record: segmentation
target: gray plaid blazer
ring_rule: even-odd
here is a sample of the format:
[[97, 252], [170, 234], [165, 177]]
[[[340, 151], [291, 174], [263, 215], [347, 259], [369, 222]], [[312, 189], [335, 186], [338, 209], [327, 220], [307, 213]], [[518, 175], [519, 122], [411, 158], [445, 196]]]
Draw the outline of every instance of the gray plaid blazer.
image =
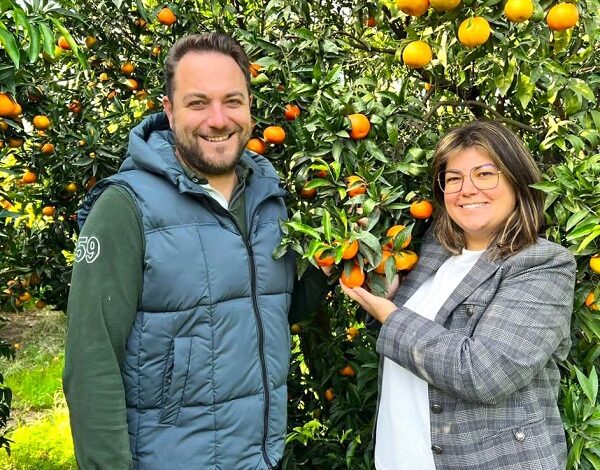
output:
[[[433, 456], [437, 469], [476, 470], [564, 470], [566, 461], [565, 436], [557, 405], [560, 375], [556, 362], [565, 359], [570, 348], [570, 330], [576, 266], [573, 256], [563, 247], [540, 238], [536, 244], [504, 260], [490, 261], [483, 255], [441, 308], [433, 322], [404, 307], [395, 310], [381, 327], [376, 350], [429, 383], [430, 423]], [[394, 299], [396, 305], [402, 306], [424, 281], [451, 255], [429, 235], [425, 240], [418, 265], [403, 282]]]

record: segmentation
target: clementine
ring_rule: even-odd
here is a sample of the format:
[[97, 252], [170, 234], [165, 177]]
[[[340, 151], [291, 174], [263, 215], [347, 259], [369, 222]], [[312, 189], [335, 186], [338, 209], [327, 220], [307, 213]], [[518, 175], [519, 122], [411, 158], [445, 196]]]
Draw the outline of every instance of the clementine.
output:
[[432, 51], [429, 45], [425, 41], [411, 41], [404, 49], [402, 53], [402, 59], [404, 64], [411, 68], [422, 68], [428, 65], [432, 59]]
[[354, 258], [358, 252], [359, 248], [359, 244], [358, 240], [355, 240], [351, 241], [347, 241], [343, 243], [344, 249], [342, 256], [342, 259], [347, 260]]
[[554, 31], [562, 31], [571, 28], [577, 24], [579, 17], [579, 13], [577, 7], [572, 3], [558, 3], [551, 8], [548, 13], [546, 18], [546, 22], [550, 29]]
[[343, 376], [349, 377], [353, 377], [357, 374], [356, 373], [353, 368], [350, 364], [347, 365], [339, 370], [339, 374]]
[[334, 256], [326, 256], [322, 257], [322, 255], [325, 250], [326, 249], [320, 249], [322, 250], [318, 250], [314, 255], [314, 258], [318, 266], [325, 267], [330, 266], [334, 264], [335, 260]]
[[360, 140], [366, 137], [370, 131], [371, 125], [368, 118], [364, 115], [359, 113], [355, 113], [348, 116], [350, 120], [350, 137], [355, 140]]
[[327, 401], [331, 401], [335, 398], [335, 394], [333, 388], [329, 388], [324, 392], [324, 396]]
[[596, 254], [590, 258], [589, 264], [590, 268], [594, 273], [599, 274], [600, 274], [600, 254]]
[[367, 188], [365, 181], [360, 177], [356, 175], [352, 175], [346, 178], [346, 182], [347, 194], [349, 198], [351, 198], [361, 194], [366, 194]]
[[25, 184], [31, 184], [36, 182], [37, 180], [37, 174], [29, 170], [27, 170], [22, 176], [22, 182]]
[[453, 10], [459, 6], [462, 0], [430, 0], [431, 6], [437, 11], [443, 12]]
[[407, 271], [412, 270], [417, 263], [419, 258], [417, 254], [410, 250], [406, 250], [395, 254], [394, 257], [396, 269], [399, 271]]
[[50, 126], [50, 120], [47, 116], [43, 115], [37, 115], [33, 118], [32, 123], [35, 128], [39, 130], [45, 130], [49, 128]]
[[284, 115], [286, 120], [291, 121], [295, 120], [296, 119], [300, 116], [301, 112], [300, 108], [297, 105], [293, 104], [286, 104], [284, 108]]
[[[1, 92], [0, 95], [0, 116], [4, 117], [8, 117], [12, 116], [15, 109], [15, 102], [11, 96], [7, 93]], [[7, 130], [4, 127], [3, 130]]]
[[352, 288], [359, 287], [363, 285], [365, 281], [365, 274], [358, 264], [354, 263], [348, 274], [346, 267], [342, 273], [340, 277], [342, 283], [348, 287]]
[[41, 211], [44, 216], [52, 217], [55, 213], [55, 207], [53, 206], [46, 206], [42, 208], [42, 211]]
[[263, 133], [264, 140], [269, 143], [276, 144], [282, 144], [285, 140], [286, 134], [283, 128], [279, 126], [275, 125], [274, 126], [270, 126], [265, 129]]
[[248, 141], [246, 148], [247, 149], [256, 153], [262, 155], [266, 152], [267, 147], [265, 142], [262, 139], [258, 138], [253, 138]]
[[48, 142], [44, 144], [43, 144], [41, 148], [41, 153], [45, 155], [49, 155], [55, 152], [55, 148], [54, 144]]
[[487, 41], [491, 33], [491, 29], [489, 23], [484, 17], [477, 16], [465, 19], [460, 25], [458, 31], [458, 38], [462, 45], [473, 48], [483, 44]]
[[164, 25], [169, 26], [173, 25], [177, 20], [177, 18], [173, 11], [167, 7], [165, 7], [161, 9], [157, 15], [157, 18], [160, 23]]
[[[392, 238], [386, 243], [385, 247], [391, 250], [394, 246], [394, 241], [398, 235], [403, 236], [402, 232], [407, 228], [403, 225], [400, 224], [390, 227], [386, 233], [386, 236]], [[400, 248], [403, 249], [407, 247], [410, 243], [412, 239], [411, 235], [407, 235], [409, 236], [405, 236], [404, 242]]]
[[135, 71], [135, 67], [132, 63], [128, 62], [126, 62], [121, 65], [121, 70], [124, 74], [129, 75], [130, 75]]
[[428, 9], [430, 5], [429, 0], [396, 0], [396, 4], [398, 8], [403, 12], [411, 16], [420, 16], [424, 14]]
[[67, 40], [64, 36], [60, 36], [57, 42], [58, 46], [63, 50], [71, 50], [71, 46]]
[[412, 203], [409, 209], [411, 215], [416, 219], [427, 219], [432, 215], [433, 211], [433, 206], [429, 201], [425, 200], [417, 201]]
[[532, 0], [508, 0], [505, 5], [504, 10], [505, 15], [508, 19], [510, 21], [517, 23], [523, 22], [528, 20], [533, 15], [534, 9], [534, 5]]

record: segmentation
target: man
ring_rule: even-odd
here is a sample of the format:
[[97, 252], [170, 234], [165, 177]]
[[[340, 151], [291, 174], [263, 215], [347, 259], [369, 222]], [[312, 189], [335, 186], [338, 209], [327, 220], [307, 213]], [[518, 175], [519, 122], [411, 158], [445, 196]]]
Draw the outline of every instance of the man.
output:
[[78, 463], [82, 469], [137, 469], [146, 470], [199, 469], [277, 469], [284, 448], [289, 350], [288, 312], [293, 297], [301, 310], [317, 307], [305, 293], [312, 291], [316, 301], [327, 288], [322, 273], [294, 288], [295, 265], [292, 253], [275, 261], [271, 254], [281, 239], [279, 220], [286, 217], [283, 191], [272, 165], [262, 157], [244, 150], [251, 133], [249, 61], [239, 44], [223, 33], [187, 36], [174, 44], [165, 63], [167, 95], [163, 100], [165, 112], [148, 117], [131, 132], [126, 159], [118, 174], [97, 184], [79, 212], [82, 229], [76, 250], [69, 304], [69, 324], [64, 381]]

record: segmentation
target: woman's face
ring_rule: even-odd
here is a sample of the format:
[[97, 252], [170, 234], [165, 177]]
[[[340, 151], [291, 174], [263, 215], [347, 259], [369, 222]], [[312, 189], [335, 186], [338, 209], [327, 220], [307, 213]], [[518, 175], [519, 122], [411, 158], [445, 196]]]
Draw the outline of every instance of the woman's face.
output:
[[[444, 192], [444, 201], [445, 207], [450, 217], [464, 232], [467, 250], [484, 250], [488, 246], [493, 234], [506, 220], [515, 209], [516, 201], [515, 192], [503, 174], [499, 173], [497, 186], [492, 189], [477, 189], [470, 177], [473, 168], [484, 165], [473, 177], [479, 187], [491, 186], [485, 178], [491, 178], [492, 183], [497, 180], [493, 174], [497, 171], [493, 159], [486, 153], [476, 148], [470, 148], [450, 156], [448, 160], [445, 170], [459, 170], [464, 176], [461, 190], [453, 193]], [[451, 178], [460, 177], [458, 173], [454, 175], [447, 173]]]

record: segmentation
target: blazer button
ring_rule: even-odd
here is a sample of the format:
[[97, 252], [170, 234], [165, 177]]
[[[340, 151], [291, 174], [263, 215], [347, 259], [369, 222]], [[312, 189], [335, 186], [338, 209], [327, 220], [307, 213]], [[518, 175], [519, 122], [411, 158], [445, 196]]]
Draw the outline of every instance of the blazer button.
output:
[[473, 315], [474, 311], [473, 306], [469, 305], [466, 308], [466, 315], [470, 317]]
[[443, 408], [441, 405], [437, 404], [433, 404], [430, 408], [431, 412], [435, 414], [440, 414], [443, 412]]
[[443, 453], [443, 449], [442, 447], [437, 445], [433, 445], [431, 448], [434, 453], [439, 455]]
[[517, 441], [524, 441], [526, 436], [525, 437], [525, 433], [522, 431], [518, 431], [515, 433], [515, 437]]

